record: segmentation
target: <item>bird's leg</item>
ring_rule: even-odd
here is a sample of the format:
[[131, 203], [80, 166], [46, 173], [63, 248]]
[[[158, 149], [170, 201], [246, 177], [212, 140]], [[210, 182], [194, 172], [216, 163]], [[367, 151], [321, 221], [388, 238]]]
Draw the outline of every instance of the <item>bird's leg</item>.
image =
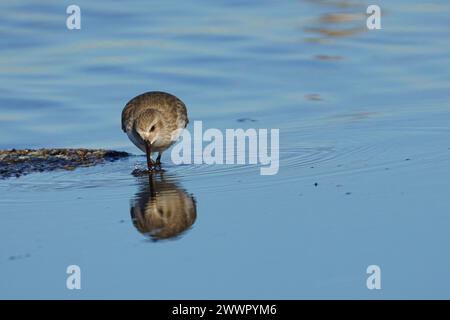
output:
[[151, 143], [146, 143], [146, 152], [147, 162], [148, 170], [151, 171], [153, 169], [154, 163], [151, 157]]
[[156, 166], [161, 167], [161, 157], [162, 153], [160, 152], [159, 151], [156, 161]]

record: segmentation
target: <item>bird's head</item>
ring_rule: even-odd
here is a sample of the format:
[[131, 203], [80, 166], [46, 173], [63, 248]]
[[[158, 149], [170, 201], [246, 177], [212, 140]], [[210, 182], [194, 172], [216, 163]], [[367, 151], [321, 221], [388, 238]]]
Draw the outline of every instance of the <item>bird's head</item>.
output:
[[161, 133], [163, 126], [163, 120], [160, 112], [156, 110], [149, 109], [142, 112], [136, 120], [135, 125], [135, 129], [141, 138], [143, 140], [147, 143], [153, 144], [159, 137]]

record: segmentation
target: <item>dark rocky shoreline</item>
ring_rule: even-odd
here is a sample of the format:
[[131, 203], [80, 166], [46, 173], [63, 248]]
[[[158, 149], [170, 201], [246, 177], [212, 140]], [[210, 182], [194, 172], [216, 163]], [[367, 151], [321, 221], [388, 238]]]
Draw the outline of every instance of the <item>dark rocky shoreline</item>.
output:
[[85, 167], [92, 166], [110, 161], [113, 161], [130, 156], [129, 153], [111, 150], [95, 149], [43, 149], [30, 149], [18, 150], [14, 149], [10, 150], [0, 150], [0, 179], [4, 179], [12, 177], [18, 177], [35, 172], [40, 172], [51, 171], [60, 169], [65, 170], [73, 170], [79, 167]]

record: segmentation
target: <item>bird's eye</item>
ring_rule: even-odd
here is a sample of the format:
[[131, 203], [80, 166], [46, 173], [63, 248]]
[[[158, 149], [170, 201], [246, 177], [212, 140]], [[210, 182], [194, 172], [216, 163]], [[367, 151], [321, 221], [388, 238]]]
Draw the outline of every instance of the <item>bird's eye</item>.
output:
[[153, 132], [155, 130], [155, 126], [153, 126], [150, 128], [150, 132]]

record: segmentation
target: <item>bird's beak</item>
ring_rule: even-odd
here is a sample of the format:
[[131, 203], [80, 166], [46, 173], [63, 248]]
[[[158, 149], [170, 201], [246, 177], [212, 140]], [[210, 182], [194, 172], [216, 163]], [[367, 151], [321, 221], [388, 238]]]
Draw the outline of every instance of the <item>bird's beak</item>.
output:
[[145, 142], [146, 144], [146, 150], [147, 162], [148, 170], [151, 170], [153, 165], [153, 163], [151, 157], [152, 150], [152, 146], [151, 142]]

